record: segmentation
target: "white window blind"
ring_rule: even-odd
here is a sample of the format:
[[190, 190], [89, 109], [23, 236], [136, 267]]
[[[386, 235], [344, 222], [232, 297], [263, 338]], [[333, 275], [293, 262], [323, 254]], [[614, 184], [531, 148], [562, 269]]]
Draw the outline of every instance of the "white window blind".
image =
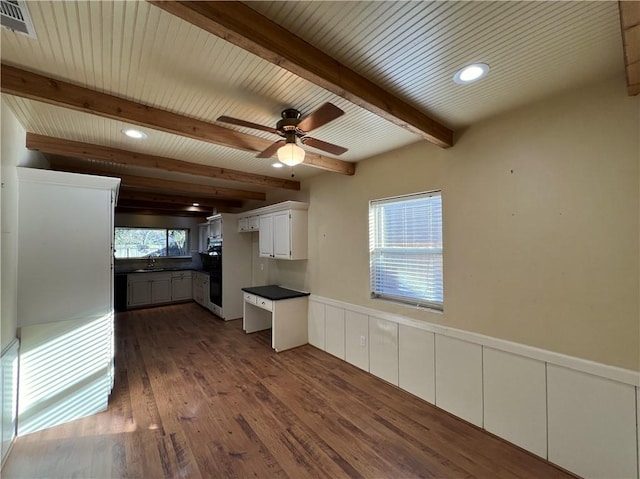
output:
[[383, 298], [443, 310], [443, 281], [442, 202], [441, 193], [437, 191], [371, 201], [369, 214], [370, 258], [370, 273], [372, 297]]

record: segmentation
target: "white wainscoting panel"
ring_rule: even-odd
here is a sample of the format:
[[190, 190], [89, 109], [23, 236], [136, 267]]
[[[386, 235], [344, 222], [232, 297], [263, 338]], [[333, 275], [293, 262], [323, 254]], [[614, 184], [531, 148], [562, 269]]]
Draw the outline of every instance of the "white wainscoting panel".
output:
[[636, 394], [633, 386], [602, 378], [556, 365], [547, 364], [548, 402], [548, 459], [553, 462], [585, 478], [636, 478], [638, 474], [637, 467]]
[[16, 339], [6, 347], [2, 354], [0, 364], [1, 387], [0, 402], [2, 410], [1, 423], [1, 460], [3, 463], [15, 437], [16, 431], [17, 408], [18, 362], [19, 341]]
[[346, 361], [366, 371], [369, 371], [369, 348], [368, 315], [347, 310], [345, 312], [345, 353]]
[[435, 404], [435, 340], [434, 333], [399, 323], [398, 339], [399, 349], [399, 387], [423, 399], [431, 404]]
[[[399, 387], [465, 420], [483, 428], [542, 457], [576, 474], [589, 478], [614, 479], [640, 479], [640, 374], [636, 371], [616, 367], [479, 334], [414, 319], [332, 299], [312, 295], [311, 300], [329, 308], [345, 311], [345, 360], [386, 380], [384, 373], [380, 373], [379, 334], [377, 330], [380, 324], [397, 323], [397, 362]], [[326, 315], [322, 308], [322, 325]], [[329, 315], [341, 316], [336, 310]]]
[[483, 350], [484, 424], [485, 429], [533, 453], [546, 459], [547, 455], [547, 443], [546, 378], [546, 368], [544, 362], [539, 361], [485, 347]]
[[436, 364], [436, 405], [441, 408], [479, 427], [483, 427], [482, 359], [482, 349], [480, 345], [436, 334], [435, 338]]
[[322, 303], [314, 301], [309, 301], [308, 324], [308, 343], [322, 350], [325, 350], [325, 305]]
[[398, 384], [398, 325], [397, 323], [370, 316], [369, 319], [369, 336], [370, 372], [376, 376], [384, 380], [397, 386]]
[[326, 352], [345, 360], [345, 313], [344, 309], [328, 305], [325, 306], [325, 340]]

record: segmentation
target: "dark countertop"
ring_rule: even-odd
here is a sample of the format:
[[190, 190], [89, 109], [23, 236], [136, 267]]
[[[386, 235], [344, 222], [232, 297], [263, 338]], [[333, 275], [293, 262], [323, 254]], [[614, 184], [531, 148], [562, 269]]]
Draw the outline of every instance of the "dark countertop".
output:
[[208, 274], [208, 272], [201, 269], [196, 269], [188, 267], [179, 267], [177, 268], [165, 268], [145, 269], [141, 269], [126, 271], [118, 271], [113, 274], [118, 275], [122, 275], [143, 273], [164, 272], [170, 272], [189, 271], [200, 272]]
[[251, 294], [272, 300], [282, 300], [300, 297], [309, 296], [311, 293], [288, 289], [275, 285], [265, 285], [267, 286], [249, 287], [242, 288], [242, 290]]

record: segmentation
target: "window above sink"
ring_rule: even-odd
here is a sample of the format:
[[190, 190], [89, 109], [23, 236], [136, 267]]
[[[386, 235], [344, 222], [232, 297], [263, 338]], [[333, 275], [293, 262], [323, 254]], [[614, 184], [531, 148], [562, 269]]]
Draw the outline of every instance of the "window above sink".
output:
[[191, 258], [189, 238], [190, 230], [187, 228], [152, 228], [130, 227], [115, 227], [115, 233], [114, 250], [116, 259], [169, 258]]

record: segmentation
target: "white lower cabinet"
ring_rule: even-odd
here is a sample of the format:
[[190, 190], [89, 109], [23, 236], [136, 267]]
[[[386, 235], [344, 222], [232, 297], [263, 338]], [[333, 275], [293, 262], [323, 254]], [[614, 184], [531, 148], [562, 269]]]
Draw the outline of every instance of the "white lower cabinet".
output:
[[477, 426], [483, 427], [482, 345], [477, 344], [437, 334], [435, 339], [436, 355], [436, 405], [441, 408]]
[[208, 274], [200, 272], [194, 272], [192, 276], [193, 298], [195, 302], [204, 307], [208, 309], [209, 299], [209, 278]]
[[138, 275], [128, 275], [127, 296], [127, 307], [130, 308], [151, 304], [151, 290], [149, 280], [146, 276]]
[[171, 301], [173, 302], [189, 300], [193, 298], [192, 285], [192, 271], [181, 271], [179, 272], [173, 272], [171, 280]]
[[308, 343], [322, 350], [325, 350], [325, 305], [321, 303], [313, 301], [309, 301], [308, 322]]
[[548, 460], [586, 478], [637, 478], [637, 461], [635, 407], [635, 390], [633, 386], [555, 365], [547, 364], [548, 402]]
[[546, 370], [544, 362], [486, 347], [483, 350], [484, 414], [484, 426], [486, 430], [503, 438], [543, 458], [547, 458], [547, 418], [546, 395]]
[[132, 308], [158, 304], [164, 304], [173, 302], [172, 293], [172, 273], [168, 272], [160, 272], [156, 273], [137, 273], [128, 275], [127, 304], [127, 308]]
[[325, 311], [325, 351], [344, 360], [345, 358], [345, 313], [344, 309], [328, 305], [327, 304]]
[[369, 371], [376, 376], [394, 385], [398, 386], [398, 323], [370, 316], [369, 319]]
[[399, 381], [399, 386], [403, 389], [432, 404], [435, 403], [435, 336], [433, 332], [419, 329], [403, 324], [398, 324], [398, 341], [399, 353], [398, 357]]
[[368, 315], [351, 311], [345, 311], [345, 357], [346, 361], [366, 371], [369, 371], [369, 347], [368, 343], [369, 339], [369, 326]]
[[151, 290], [151, 304], [155, 304], [166, 303], [171, 302], [171, 274], [161, 274], [150, 280]]

